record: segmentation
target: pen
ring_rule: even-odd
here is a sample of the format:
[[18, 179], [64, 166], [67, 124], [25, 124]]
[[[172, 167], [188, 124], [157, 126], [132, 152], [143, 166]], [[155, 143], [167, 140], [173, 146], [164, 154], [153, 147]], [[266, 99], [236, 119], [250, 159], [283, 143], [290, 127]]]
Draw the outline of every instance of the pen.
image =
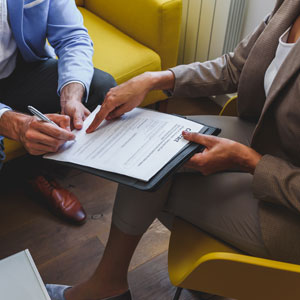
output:
[[51, 124], [56, 126], [59, 127], [56, 123], [51, 120], [46, 116], [35, 108], [29, 105], [28, 107], [27, 107], [30, 112], [34, 115], [36, 116], [41, 120], [46, 122], [51, 123]]

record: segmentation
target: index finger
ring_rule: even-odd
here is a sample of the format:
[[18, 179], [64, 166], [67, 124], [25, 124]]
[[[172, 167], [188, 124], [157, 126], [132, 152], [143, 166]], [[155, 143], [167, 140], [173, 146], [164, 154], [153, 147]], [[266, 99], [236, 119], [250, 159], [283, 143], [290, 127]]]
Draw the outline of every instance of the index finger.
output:
[[90, 133], [97, 129], [97, 128], [109, 114], [109, 113], [115, 109], [113, 108], [115, 107], [104, 104], [103, 104], [100, 109], [100, 110], [96, 115], [94, 119], [90, 125], [85, 132]]
[[36, 130], [37, 130], [43, 133], [56, 139], [67, 141], [76, 139], [75, 138], [75, 135], [67, 130], [60, 127], [55, 126], [49, 123], [38, 121], [37, 120], [37, 125], [35, 125]]
[[54, 114], [47, 114], [48, 117], [62, 128], [67, 130], [70, 131], [71, 131], [70, 121], [70, 117], [66, 115]]

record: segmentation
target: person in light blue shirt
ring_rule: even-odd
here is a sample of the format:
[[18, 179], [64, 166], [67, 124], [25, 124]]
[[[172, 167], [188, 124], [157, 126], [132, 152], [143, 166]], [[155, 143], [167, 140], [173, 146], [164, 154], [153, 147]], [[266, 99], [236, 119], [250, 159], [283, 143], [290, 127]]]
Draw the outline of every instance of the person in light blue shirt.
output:
[[[93, 45], [86, 29], [83, 25], [83, 19], [73, 0], [0, 0], [0, 160], [3, 160], [3, 136], [21, 142], [27, 151], [33, 155], [40, 155], [50, 152], [56, 152], [61, 145], [68, 140], [74, 139], [74, 135], [70, 132], [71, 128], [81, 129], [84, 120], [95, 107], [102, 102], [108, 90], [117, 84], [112, 76], [102, 71], [93, 68], [92, 58], [93, 54]], [[72, 205], [67, 213], [62, 207], [61, 214], [76, 222], [80, 222], [85, 219], [85, 215], [76, 197], [60, 187], [60, 197], [68, 202], [72, 198]], [[31, 181], [35, 187], [50, 201], [51, 205], [56, 207], [58, 199], [53, 196], [48, 184], [57, 190], [57, 185], [43, 177], [37, 177], [39, 182]], [[51, 113], [47, 116], [61, 127], [58, 128], [48, 123], [38, 121], [35, 117], [28, 115], [27, 106], [32, 105], [43, 113]], [[71, 208], [77, 212], [80, 211], [80, 217], [72, 212]]]

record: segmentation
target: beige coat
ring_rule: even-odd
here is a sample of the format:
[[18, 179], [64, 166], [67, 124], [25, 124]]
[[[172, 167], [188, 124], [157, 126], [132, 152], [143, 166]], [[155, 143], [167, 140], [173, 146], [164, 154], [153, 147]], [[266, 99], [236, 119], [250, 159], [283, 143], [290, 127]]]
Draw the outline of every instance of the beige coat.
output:
[[172, 68], [176, 78], [174, 96], [188, 96], [193, 97], [229, 93], [238, 91], [238, 111], [241, 118], [252, 120], [258, 123], [254, 132], [251, 145], [257, 151], [263, 155], [255, 171], [253, 178], [253, 192], [256, 197], [261, 200], [260, 213], [261, 227], [265, 243], [271, 257], [281, 260], [300, 263], [300, 40], [293, 48], [278, 73], [266, 98], [264, 88], [264, 80], [265, 72], [275, 56], [279, 38], [293, 23], [300, 14], [300, 0], [278, 0], [275, 9], [253, 33], [240, 43], [233, 53], [226, 55], [216, 60], [204, 63], [194, 63], [189, 65]]

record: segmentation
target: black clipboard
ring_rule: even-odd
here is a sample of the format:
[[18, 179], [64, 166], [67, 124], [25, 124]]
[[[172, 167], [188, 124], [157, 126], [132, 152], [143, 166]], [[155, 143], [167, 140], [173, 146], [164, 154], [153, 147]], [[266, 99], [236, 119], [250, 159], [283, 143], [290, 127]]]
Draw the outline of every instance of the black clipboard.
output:
[[[185, 147], [157, 173], [147, 182], [131, 177], [111, 172], [101, 170], [93, 168], [72, 163], [66, 162], [57, 161], [57, 163], [76, 168], [88, 173], [122, 184], [141, 190], [151, 192], [155, 191], [168, 180], [169, 176], [174, 173], [191, 157], [196, 153], [204, 150], [204, 146], [194, 143], [190, 143]], [[210, 135], [218, 135], [221, 131], [221, 129], [205, 125], [204, 123], [198, 122], [204, 126], [199, 133]], [[179, 116], [185, 118], [187, 117]]]

